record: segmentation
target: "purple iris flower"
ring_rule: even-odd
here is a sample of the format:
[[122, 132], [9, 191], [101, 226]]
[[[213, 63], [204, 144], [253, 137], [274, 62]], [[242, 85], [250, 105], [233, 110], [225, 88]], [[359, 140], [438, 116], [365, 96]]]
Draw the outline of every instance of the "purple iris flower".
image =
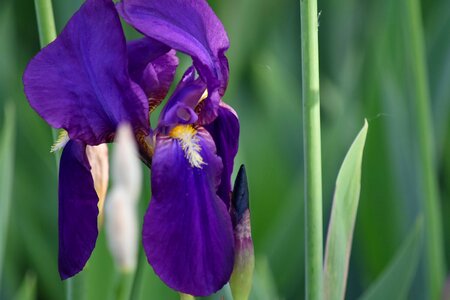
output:
[[[222, 101], [228, 82], [229, 67], [225, 53], [230, 44], [223, 26], [205, 0], [124, 0], [115, 6], [111, 0], [87, 0], [70, 20], [57, 39], [38, 53], [30, 62], [23, 76], [25, 92], [31, 106], [53, 127], [65, 129], [70, 138], [62, 153], [59, 176], [59, 271], [62, 279], [70, 277], [82, 270], [95, 246], [97, 235], [98, 196], [95, 191], [89, 161], [86, 155], [86, 146], [112, 142], [119, 124], [125, 122], [132, 126], [139, 146], [142, 160], [151, 168], [152, 198], [144, 220], [143, 233], [143, 245], [149, 262], [155, 271], [168, 286], [180, 292], [200, 296], [212, 294], [229, 281], [234, 261], [234, 242], [232, 225], [229, 212], [231, 187], [230, 179], [238, 147], [239, 123], [236, 112]], [[192, 58], [193, 64], [186, 72], [162, 110], [157, 126], [151, 129], [148, 115], [163, 101], [172, 83], [178, 62], [175, 51], [183, 52]], [[127, 44], [117, 12], [146, 37]]]

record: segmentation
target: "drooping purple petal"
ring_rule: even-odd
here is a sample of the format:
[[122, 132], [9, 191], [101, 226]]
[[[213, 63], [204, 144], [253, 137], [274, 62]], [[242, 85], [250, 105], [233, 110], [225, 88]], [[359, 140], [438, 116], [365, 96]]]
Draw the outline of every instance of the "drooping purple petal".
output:
[[31, 60], [23, 76], [25, 92], [31, 106], [53, 127], [66, 129], [72, 139], [77, 139], [91, 145], [102, 143], [111, 140], [117, 126], [121, 122], [129, 122], [135, 130], [148, 130], [148, 102], [142, 90], [132, 85], [128, 73], [126, 44], [119, 19], [112, 0], [87, 0], [70, 20], [58, 38], [52, 43], [43, 49]]
[[208, 86], [209, 95], [206, 101], [206, 109], [201, 113], [206, 115], [201, 117], [202, 123], [211, 122], [216, 115], [219, 103], [228, 83], [228, 64], [225, 53], [229, 46], [229, 41], [224, 27], [205, 0], [167, 0], [163, 1], [155, 0], [122, 0], [117, 6], [119, 12], [126, 21], [147, 36], [156, 39], [172, 48], [185, 53], [191, 56], [201, 78]]
[[215, 153], [214, 141], [205, 129], [199, 129], [196, 136], [197, 145], [201, 147], [200, 154], [204, 163], [200, 168], [192, 166], [188, 159], [179, 139], [168, 137], [157, 137], [157, 143], [153, 159], [152, 180], [152, 186], [153, 196], [144, 220], [143, 237], [143, 244], [149, 261], [160, 278], [171, 288], [181, 292], [198, 296], [208, 295], [218, 290], [228, 282], [232, 271], [234, 259], [234, 245], [233, 234], [230, 216], [226, 207], [216, 194], [222, 168], [221, 160]]
[[178, 124], [194, 124], [198, 119], [198, 117], [194, 110], [206, 88], [206, 85], [200, 80], [195, 78], [196, 73], [194, 67], [189, 67], [178, 84], [174, 92], [164, 107], [161, 113], [158, 125], [160, 127], [166, 127]]
[[141, 86], [150, 102], [150, 109], [156, 108], [165, 97], [173, 81], [178, 63], [178, 59], [175, 54], [175, 51], [170, 49], [169, 47], [151, 38], [144, 38], [127, 43], [129, 62], [129, 66], [130, 78]]
[[75, 275], [82, 270], [89, 258], [95, 246], [98, 233], [97, 226], [98, 206], [98, 197], [96, 193], [88, 159], [86, 153], [86, 146], [81, 142], [71, 140], [66, 145], [61, 156], [59, 178], [59, 255], [58, 259], [59, 263], [59, 272], [62, 280]]
[[223, 164], [223, 171], [221, 175], [221, 182], [218, 190], [218, 194], [228, 207], [230, 206], [231, 189], [231, 175], [233, 171], [234, 159], [237, 153], [239, 144], [239, 133], [240, 127], [238, 118], [236, 112], [228, 105], [222, 102], [220, 105], [218, 112], [218, 117], [211, 123], [205, 126], [205, 127], [213, 138], [217, 149], [217, 154], [221, 157]]

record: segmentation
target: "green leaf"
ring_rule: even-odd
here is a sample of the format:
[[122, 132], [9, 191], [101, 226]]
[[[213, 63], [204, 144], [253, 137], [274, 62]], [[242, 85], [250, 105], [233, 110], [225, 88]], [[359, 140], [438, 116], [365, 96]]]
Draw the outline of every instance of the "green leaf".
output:
[[4, 270], [3, 263], [6, 244], [6, 239], [10, 208], [13, 178], [14, 144], [15, 129], [14, 108], [9, 102], [5, 108], [5, 116], [3, 129], [0, 133], [0, 281], [1, 283], [2, 270]]
[[27, 273], [20, 287], [15, 296], [15, 300], [32, 300], [36, 299], [36, 277], [35, 275], [31, 273]]
[[366, 119], [364, 125], [349, 150], [340, 169], [337, 179], [327, 238], [325, 259], [324, 264], [324, 290], [325, 299], [344, 299], [350, 254], [353, 234], [360, 193], [361, 169], [363, 153], [368, 127]]
[[418, 217], [415, 225], [389, 265], [380, 276], [363, 295], [359, 300], [394, 299], [406, 299], [412, 282], [413, 276], [417, 268], [420, 256], [420, 252], [422, 244], [423, 230], [423, 216]]

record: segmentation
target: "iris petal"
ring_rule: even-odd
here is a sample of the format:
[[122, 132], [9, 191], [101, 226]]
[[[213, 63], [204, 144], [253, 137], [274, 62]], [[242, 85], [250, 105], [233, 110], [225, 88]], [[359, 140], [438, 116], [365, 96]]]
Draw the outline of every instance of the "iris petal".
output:
[[161, 42], [174, 49], [190, 55], [201, 78], [207, 84], [209, 95], [204, 109], [200, 116], [201, 124], [211, 122], [217, 115], [217, 111], [221, 97], [224, 93], [228, 82], [228, 64], [225, 53], [229, 46], [229, 41], [223, 25], [205, 0], [167, 0], [163, 1], [157, 0], [122, 0], [117, 6], [122, 17], [130, 24], [145, 35]]
[[164, 107], [161, 113], [158, 126], [160, 127], [165, 126], [169, 126], [177, 124], [194, 124], [198, 119], [198, 117], [194, 110], [206, 88], [206, 85], [200, 80], [195, 78], [196, 73], [194, 67], [189, 67], [178, 84], [174, 92]]
[[240, 127], [238, 118], [236, 112], [229, 106], [222, 102], [220, 105], [218, 112], [218, 116], [212, 123], [205, 126], [205, 127], [213, 138], [217, 149], [217, 154], [221, 157], [223, 164], [223, 171], [221, 175], [221, 182], [218, 190], [218, 194], [228, 207], [230, 206], [231, 196], [231, 175], [233, 171], [234, 159], [237, 153], [239, 144], [239, 133]]
[[170, 49], [169, 47], [151, 38], [144, 38], [127, 43], [129, 63], [129, 70], [132, 80], [139, 84], [145, 92], [150, 101], [150, 109], [154, 109], [165, 97], [173, 81], [178, 63], [178, 59], [175, 54], [175, 51]]
[[76, 274], [81, 271], [89, 258], [95, 246], [98, 233], [97, 226], [98, 206], [98, 197], [96, 193], [88, 159], [86, 153], [86, 147], [83, 143], [71, 140], [66, 145], [61, 156], [59, 178], [59, 272], [62, 279], [68, 278]]
[[120, 122], [129, 122], [135, 130], [148, 130], [148, 102], [143, 91], [132, 84], [128, 74], [126, 44], [119, 18], [112, 1], [108, 0], [87, 0], [70, 20], [57, 39], [39, 52], [30, 62], [24, 74], [23, 81], [26, 94], [31, 106], [53, 127], [66, 129], [71, 139], [78, 139], [90, 145], [94, 145], [110, 141], [117, 127]]
[[181, 292], [198, 296], [208, 295], [218, 290], [228, 282], [232, 271], [234, 259], [234, 242], [231, 221], [227, 208], [216, 194], [222, 168], [220, 157], [216, 156], [214, 142], [206, 130], [200, 128], [196, 134], [197, 142], [200, 147], [200, 154], [204, 163], [199, 167], [193, 167], [187, 158], [180, 141], [169, 137], [158, 137], [153, 159], [152, 176], [152, 186], [153, 196], [144, 220], [143, 237], [144, 248], [149, 262], [162, 280], [171, 288]]

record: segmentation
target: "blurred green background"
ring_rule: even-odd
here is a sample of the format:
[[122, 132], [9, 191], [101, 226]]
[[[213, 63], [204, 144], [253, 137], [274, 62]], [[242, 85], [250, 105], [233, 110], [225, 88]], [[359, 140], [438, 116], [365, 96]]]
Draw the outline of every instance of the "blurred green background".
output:
[[[363, 163], [361, 196], [351, 257], [346, 299], [357, 299], [382, 272], [389, 263], [423, 209], [421, 197], [415, 121], [409, 77], [413, 62], [409, 57], [409, 42], [404, 35], [404, 8], [401, 1], [383, 0], [358, 1], [352, 0], [323, 0], [319, 2], [320, 18], [319, 32], [321, 83], [324, 202], [324, 231], [326, 231], [335, 181], [339, 167], [349, 146], [367, 117], [370, 126]], [[216, 0], [209, 1], [227, 29], [231, 42], [228, 54], [231, 69], [230, 82], [225, 98], [238, 112], [241, 122], [240, 150], [235, 166], [245, 162], [250, 183], [252, 224], [257, 263], [252, 299], [304, 299], [304, 212], [301, 86], [301, 63], [299, 1], [277, 0]], [[40, 50], [33, 0], [0, 0], [0, 125], [4, 129], [5, 106], [12, 103], [15, 113], [15, 132], [9, 150], [14, 152], [13, 168], [2, 170], [13, 183], [8, 222], [0, 222], [0, 242], [5, 239], [6, 245], [0, 288], [0, 299], [15, 299], [20, 286], [24, 295], [29, 287], [35, 287], [38, 299], [64, 299], [64, 283], [60, 281], [57, 270], [57, 182], [54, 156], [49, 151], [52, 141], [51, 128], [29, 107], [22, 90], [21, 76], [26, 64]], [[450, 0], [429, 0], [422, 2], [424, 30], [431, 97], [435, 162], [438, 178], [446, 249], [450, 248]], [[107, 299], [113, 294], [114, 267], [102, 233], [85, 272], [85, 291], [89, 299]], [[146, 264], [140, 286], [141, 299], [177, 299], [178, 295], [166, 288]], [[53, 0], [57, 29], [61, 29], [80, 4], [80, 0]], [[414, 283], [409, 295], [409, 299], [425, 299], [424, 260], [414, 274]], [[144, 209], [150, 199], [148, 173], [141, 203]], [[450, 251], [446, 250], [446, 262], [450, 262]], [[7, 116], [13, 113], [10, 104]], [[5, 208], [0, 216], [5, 220]]]

